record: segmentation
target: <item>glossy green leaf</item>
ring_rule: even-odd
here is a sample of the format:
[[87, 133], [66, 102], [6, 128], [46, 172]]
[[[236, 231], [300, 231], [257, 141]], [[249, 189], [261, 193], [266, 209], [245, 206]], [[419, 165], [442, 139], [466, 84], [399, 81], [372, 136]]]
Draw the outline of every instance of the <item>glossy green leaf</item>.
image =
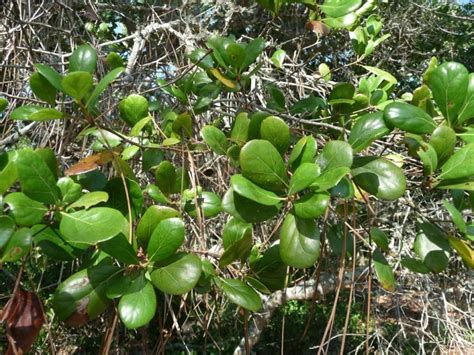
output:
[[17, 179], [17, 170], [14, 162], [14, 158], [17, 153], [13, 151], [9, 151], [11, 152], [0, 153], [0, 195], [3, 195], [14, 183]]
[[318, 67], [318, 70], [322, 78], [327, 82], [331, 80], [331, 71], [329, 66], [325, 63], [321, 63]]
[[321, 11], [328, 16], [333, 17], [339, 17], [345, 15], [358, 9], [362, 4], [362, 0], [325, 0], [323, 4], [320, 7]]
[[144, 97], [140, 95], [136, 94], [131, 94], [126, 98], [120, 101], [119, 105], [120, 117], [123, 120], [131, 127], [132, 127], [142, 119], [148, 116], [148, 112], [149, 108], [148, 100]]
[[94, 89], [88, 100], [86, 104], [86, 107], [90, 108], [94, 107], [97, 102], [98, 99], [101, 94], [125, 69], [124, 67], [119, 67], [112, 70], [103, 77]]
[[423, 164], [423, 171], [425, 176], [431, 175], [438, 166], [438, 157], [435, 149], [428, 143], [423, 142], [417, 152], [418, 155]]
[[112, 69], [125, 66], [124, 65], [124, 61], [122, 57], [118, 54], [115, 52], [110, 52], [107, 56], [105, 60], [106, 64]]
[[49, 204], [53, 204], [60, 200], [60, 191], [56, 184], [56, 179], [49, 167], [35, 152], [29, 149], [18, 150], [15, 159], [15, 164], [23, 193], [34, 200]]
[[170, 207], [165, 206], [151, 205], [146, 211], [143, 215], [137, 227], [136, 232], [136, 237], [143, 245], [147, 244], [153, 232], [160, 222], [165, 220], [169, 218], [179, 217], [180, 215], [178, 211]]
[[215, 67], [215, 65], [211, 54], [202, 49], [199, 48], [192, 51], [189, 56], [192, 62], [197, 65], [201, 68], [207, 70], [209, 70]]
[[45, 101], [54, 106], [56, 97], [57, 90], [44, 76], [37, 72], [36, 72], [31, 75], [29, 80], [31, 88], [36, 97], [40, 99]]
[[145, 277], [143, 273], [140, 273], [136, 278], [132, 280], [130, 285], [125, 293], [121, 298], [118, 305], [118, 312], [121, 320], [128, 329], [135, 329], [147, 325], [153, 318], [156, 312], [157, 304], [155, 291], [153, 286]]
[[349, 169], [352, 165], [353, 159], [353, 153], [352, 148], [350, 144], [346, 142], [337, 140], [334, 140], [327, 143], [320, 154], [317, 158], [316, 161], [320, 167], [323, 172], [343, 167], [348, 167]]
[[215, 153], [221, 155], [225, 155], [228, 148], [228, 143], [227, 138], [223, 132], [219, 129], [211, 125], [207, 125], [201, 129], [201, 135], [207, 144]]
[[304, 163], [312, 163], [314, 162], [317, 149], [317, 143], [313, 136], [304, 136], [298, 140], [293, 149], [289, 158], [288, 163], [291, 167], [293, 171], [297, 169], [297, 167]]
[[268, 100], [267, 101], [267, 108], [276, 110], [277, 111], [281, 112], [285, 111], [286, 103], [285, 96], [283, 92], [278, 86], [271, 84], [270, 84], [266, 86], [266, 90], [269, 96]]
[[384, 80], [390, 84], [392, 84], [392, 85], [397, 83], [397, 79], [394, 76], [387, 72], [379, 68], [371, 66], [368, 66], [362, 65], [362, 67], [371, 73], [375, 74], [376, 75]]
[[0, 113], [2, 113], [8, 106], [8, 102], [4, 97], [0, 97]]
[[293, 205], [295, 215], [300, 218], [307, 219], [316, 218], [324, 214], [326, 210], [329, 205], [330, 195], [327, 193], [310, 193], [295, 201]]
[[63, 177], [58, 180], [56, 184], [59, 189], [61, 193], [62, 199], [63, 204], [70, 204], [77, 200], [77, 199], [81, 197], [82, 191], [82, 186], [74, 181], [71, 177]]
[[172, 256], [184, 242], [185, 232], [185, 227], [183, 221], [179, 218], [170, 218], [162, 220], [156, 227], [149, 240], [148, 245], [147, 252], [149, 260], [154, 261], [162, 261]]
[[441, 168], [441, 174], [438, 176], [442, 179], [455, 179], [466, 178], [470, 177], [474, 175], [474, 142], [466, 145], [457, 151], [446, 161]]
[[421, 230], [416, 237], [413, 248], [415, 252], [425, 265], [434, 273], [438, 273], [444, 270], [448, 265], [449, 260], [446, 254], [450, 249], [450, 246], [447, 237], [443, 231], [431, 223], [422, 223], [420, 226]]
[[78, 101], [85, 97], [92, 90], [93, 84], [93, 79], [91, 74], [87, 72], [83, 71], [76, 71], [78, 72], [73, 72], [65, 76], [62, 80], [61, 84], [64, 92]]
[[285, 188], [287, 180], [285, 165], [277, 149], [269, 142], [265, 140], [252, 140], [243, 147], [240, 153], [240, 163], [243, 175], [247, 178], [263, 188], [274, 191], [280, 191]]
[[103, 251], [109, 255], [122, 262], [128, 265], [138, 264], [139, 262], [136, 252], [133, 247], [127, 239], [127, 237], [121, 233], [116, 236], [106, 241], [99, 243], [99, 248]]
[[48, 209], [41, 203], [31, 199], [23, 193], [17, 192], [8, 194], [3, 201], [10, 207], [10, 211], [17, 225], [22, 226], [31, 226], [41, 222]]
[[327, 17], [322, 20], [326, 25], [332, 28], [337, 29], [345, 28], [349, 28], [354, 25], [358, 18], [358, 16], [354, 13], [349, 13], [345, 15], [340, 17]]
[[41, 74], [43, 77], [47, 79], [49, 83], [59, 91], [62, 91], [61, 80], [62, 82], [62, 77], [55, 69], [48, 66], [44, 64], [36, 64], [34, 65], [39, 74]]
[[235, 192], [230, 188], [225, 194], [222, 201], [222, 206], [225, 212], [243, 221], [251, 223], [258, 223], [269, 219], [277, 215], [281, 207], [281, 204], [270, 206], [266, 206], [253, 201], [242, 196]]
[[418, 107], [405, 103], [395, 102], [386, 106], [384, 110], [384, 118], [388, 127], [396, 127], [410, 133], [419, 134], [425, 134], [432, 133], [436, 127], [436, 125], [431, 117], [424, 111]]
[[293, 175], [290, 180], [288, 195], [290, 196], [303, 190], [309, 187], [315, 180], [320, 174], [320, 169], [318, 165], [314, 163], [302, 163], [295, 171]]
[[13, 233], [15, 229], [15, 224], [13, 220], [13, 219], [8, 216], [4, 215], [0, 215], [0, 251], [7, 242]]
[[381, 229], [376, 227], [372, 227], [370, 230], [370, 235], [372, 239], [373, 242], [382, 250], [388, 252], [390, 251], [389, 246], [389, 240], [387, 236]]
[[243, 222], [236, 218], [231, 218], [224, 227], [222, 236], [223, 244], [225, 250], [219, 261], [220, 267], [224, 267], [236, 260], [241, 259], [245, 259], [249, 254], [252, 247], [252, 225], [249, 223]]
[[255, 263], [251, 265], [251, 268], [258, 280], [266, 286], [271, 292], [285, 288], [287, 281], [287, 265], [281, 260], [280, 253], [280, 248], [279, 243], [271, 247], [264, 252], [261, 258], [258, 259]]
[[354, 160], [354, 166], [351, 172], [352, 174], [353, 180], [359, 187], [377, 197], [386, 200], [396, 200], [404, 194], [406, 186], [406, 179], [401, 169], [397, 166], [385, 158], [367, 157], [362, 157]]
[[10, 119], [13, 120], [29, 120], [31, 115], [36, 112], [41, 110], [45, 108], [44, 107], [36, 105], [23, 105], [13, 110], [10, 115]]
[[84, 251], [73, 246], [65, 241], [57, 230], [45, 225], [37, 224], [31, 228], [33, 236], [34, 244], [40, 248], [41, 252], [49, 258], [60, 261], [71, 261], [81, 255]]
[[180, 114], [172, 124], [172, 128], [173, 132], [174, 132], [180, 136], [185, 135], [183, 136], [191, 137], [192, 133], [192, 124], [193, 124], [191, 115], [187, 112], [183, 112], [185, 113]]
[[456, 142], [456, 134], [452, 128], [442, 125], [444, 126], [439, 126], [434, 130], [432, 134], [429, 142], [436, 152], [437, 153], [438, 161], [441, 165], [443, 163], [453, 154]]
[[385, 136], [390, 132], [390, 129], [387, 127], [383, 118], [383, 112], [367, 113], [358, 118], [356, 122], [352, 128], [348, 141], [351, 145], [355, 153], [357, 153], [363, 150], [369, 146], [372, 142]]
[[93, 191], [95, 192], [90, 192], [83, 195], [73, 203], [67, 207], [67, 210], [75, 209], [80, 208], [89, 209], [89, 208], [98, 204], [102, 202], [107, 202], [109, 198], [109, 196], [107, 192], [103, 191]]
[[66, 241], [84, 244], [93, 244], [111, 239], [123, 230], [124, 224], [128, 224], [126, 220], [120, 212], [111, 208], [101, 207], [97, 207], [86, 210], [70, 213], [62, 213], [62, 219], [60, 223], [60, 230]]
[[[220, 197], [216, 194], [212, 192], [204, 191], [197, 196], [196, 195], [198, 205], [201, 209], [204, 216], [209, 218], [218, 215], [222, 210], [222, 205]], [[196, 202], [194, 199], [187, 201], [185, 205], [185, 209], [188, 214], [193, 217], [197, 217]]]
[[61, 112], [55, 109], [51, 108], [45, 108], [47, 109], [42, 109], [34, 112], [29, 115], [28, 120], [35, 121], [45, 121], [64, 118], [62, 117], [65, 115]]
[[456, 209], [456, 207], [451, 204], [446, 200], [443, 200], [443, 205], [445, 208], [449, 213], [451, 217], [453, 222], [458, 229], [461, 233], [466, 234], [467, 232], [467, 227], [461, 212]]
[[246, 112], [240, 112], [236, 117], [234, 121], [230, 136], [231, 140], [238, 144], [240, 146], [244, 145], [247, 141], [248, 136], [248, 132], [250, 121]]
[[463, 107], [462, 108], [459, 113], [458, 120], [458, 124], [462, 124], [469, 119], [474, 118], [474, 73], [470, 73], [469, 76], [469, 82], [467, 91]]
[[260, 54], [264, 51], [265, 47], [265, 43], [264, 39], [260, 38], [255, 38], [248, 43], [245, 48], [245, 57], [242, 65], [242, 69], [243, 71], [247, 70], [250, 65], [254, 63]]
[[279, 49], [273, 53], [271, 58], [270, 59], [275, 66], [276, 67], [279, 69], [282, 67], [286, 54], [285, 50]]
[[261, 299], [259, 295], [249, 286], [240, 280], [234, 279], [229, 279], [219, 278], [217, 284], [224, 292], [231, 302], [236, 304], [241, 307], [250, 311], [257, 312], [261, 307]]
[[[109, 197], [105, 205], [121, 212], [124, 216], [128, 216], [129, 214], [126, 191], [124, 186], [124, 182], [121, 177], [116, 177], [108, 181], [102, 192], [107, 193]], [[126, 186], [130, 203], [131, 213], [133, 218], [140, 214], [143, 203], [143, 194], [139, 184], [135, 181], [125, 177]]]
[[465, 178], [449, 180], [442, 180], [434, 186], [439, 189], [457, 190], [474, 191], [474, 178], [472, 177], [468, 177], [470, 178]]
[[166, 294], [177, 295], [181, 295], [190, 291], [194, 288], [199, 280], [202, 271], [200, 258], [192, 254], [178, 254], [165, 261], [165, 265], [154, 270], [150, 274], [153, 285]]
[[333, 169], [327, 170], [317, 177], [310, 186], [311, 189], [315, 191], [326, 191], [337, 185], [342, 178], [349, 173], [351, 169], [348, 167], [342, 166], [344, 167], [340, 167]]
[[229, 64], [233, 65], [232, 66], [240, 71], [242, 68], [243, 63], [245, 59], [245, 49], [238, 43], [232, 43], [227, 46], [226, 50], [229, 60]]
[[430, 271], [421, 260], [413, 258], [402, 258], [401, 261], [401, 265], [411, 271], [423, 274], [426, 274], [430, 272]]
[[260, 131], [260, 135], [261, 139], [267, 140], [275, 146], [281, 155], [285, 154], [288, 149], [290, 141], [290, 131], [288, 125], [281, 119], [275, 116], [269, 116], [264, 119], [261, 124]]
[[32, 238], [32, 231], [28, 228], [20, 228], [14, 232], [4, 246], [2, 255], [0, 261], [3, 262], [14, 262], [20, 260], [24, 256], [28, 254], [31, 248]]
[[281, 203], [282, 199], [272, 192], [264, 189], [256, 185], [251, 181], [247, 179], [243, 176], [239, 174], [231, 176], [231, 185], [234, 191], [240, 195], [246, 198], [256, 202], [263, 205], [269, 206], [273, 206]]
[[372, 256], [373, 256], [374, 269], [378, 280], [382, 287], [386, 290], [391, 292], [395, 292], [395, 283], [396, 283], [392, 267], [388, 263], [386, 259], [380, 251], [379, 249], [375, 249]]
[[296, 218], [293, 214], [288, 214], [283, 223], [280, 232], [280, 255], [282, 259], [287, 265], [299, 268], [307, 268], [313, 266], [319, 257], [320, 251], [320, 234], [318, 229], [314, 220], [310, 219], [304, 219]]
[[82, 71], [92, 73], [95, 71], [97, 62], [97, 51], [89, 44], [85, 44], [76, 48], [70, 58], [69, 63], [69, 73], [73, 72]]
[[355, 191], [354, 186], [351, 180], [346, 176], [345, 175], [337, 184], [337, 185], [330, 189], [330, 192], [331, 196], [341, 198], [348, 200], [352, 199], [355, 195]]
[[445, 62], [432, 71], [429, 81], [429, 85], [432, 91], [434, 99], [444, 116], [451, 124], [456, 122], [457, 116], [463, 105], [468, 88], [469, 80], [469, 72], [462, 64], [454, 62]]
[[72, 275], [60, 284], [53, 295], [52, 304], [55, 314], [59, 320], [64, 321], [69, 325], [78, 327], [95, 318], [107, 309], [111, 302], [105, 295], [105, 291], [108, 279], [118, 272], [118, 268], [106, 262], [103, 262], [98, 265], [84, 269]]
[[176, 178], [176, 169], [170, 161], [164, 160], [158, 166], [155, 171], [155, 184], [159, 187], [161, 191], [167, 195], [172, 193], [175, 184]]

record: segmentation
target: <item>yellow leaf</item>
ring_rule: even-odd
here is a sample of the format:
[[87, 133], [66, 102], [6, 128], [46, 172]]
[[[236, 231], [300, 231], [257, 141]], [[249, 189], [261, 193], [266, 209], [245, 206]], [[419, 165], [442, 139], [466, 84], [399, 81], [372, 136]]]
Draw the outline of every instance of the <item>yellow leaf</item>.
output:
[[474, 251], [469, 245], [469, 244], [462, 240], [451, 236], [449, 236], [449, 241], [451, 245], [458, 253], [461, 257], [464, 262], [470, 269], [474, 269]]
[[236, 84], [232, 81], [226, 77], [220, 72], [218, 68], [214, 68], [210, 69], [211, 72], [214, 76], [217, 79], [226, 86], [231, 89], [235, 89], [236, 88]]

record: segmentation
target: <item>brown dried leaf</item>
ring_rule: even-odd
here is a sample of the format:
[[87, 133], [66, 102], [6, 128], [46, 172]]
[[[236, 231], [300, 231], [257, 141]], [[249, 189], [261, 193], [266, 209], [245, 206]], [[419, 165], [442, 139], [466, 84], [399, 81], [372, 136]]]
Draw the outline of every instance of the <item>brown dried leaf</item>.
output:
[[95, 170], [113, 160], [114, 154], [116, 153], [109, 151], [103, 151], [80, 160], [79, 162], [75, 164], [67, 170], [65, 171], [65, 175], [68, 176], [73, 175], [77, 175], [89, 172]]
[[38, 296], [34, 293], [18, 288], [14, 295], [10, 299], [0, 313], [0, 322], [5, 322], [6, 328], [9, 335], [9, 344], [6, 355], [15, 354], [22, 354], [28, 352], [34, 342], [38, 336], [42, 326], [46, 320], [41, 301]]
[[313, 20], [315, 21], [309, 21], [306, 25], [306, 29], [315, 33], [326, 35], [329, 33], [329, 28], [323, 23], [319, 21]]

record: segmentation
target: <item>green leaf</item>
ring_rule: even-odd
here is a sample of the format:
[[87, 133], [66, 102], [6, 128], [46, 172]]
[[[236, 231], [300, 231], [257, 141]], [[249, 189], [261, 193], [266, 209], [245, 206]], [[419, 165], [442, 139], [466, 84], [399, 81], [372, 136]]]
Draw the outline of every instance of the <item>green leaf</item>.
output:
[[345, 15], [340, 17], [327, 17], [321, 20], [326, 24], [326, 25], [332, 28], [337, 29], [345, 28], [349, 28], [354, 25], [357, 20], [358, 20], [358, 16], [354, 13], [349, 13]]
[[471, 178], [465, 178], [449, 180], [443, 180], [434, 186], [439, 189], [461, 190], [470, 191], [474, 191], [474, 182], [473, 177], [469, 177]]
[[400, 168], [388, 160], [383, 158], [369, 157], [362, 157], [354, 160], [354, 166], [351, 172], [353, 177], [353, 180], [359, 187], [377, 197], [386, 200], [396, 200], [404, 194], [406, 186], [406, 180]]
[[93, 84], [93, 79], [91, 74], [87, 72], [83, 71], [76, 71], [78, 72], [73, 72], [65, 76], [62, 80], [61, 84], [64, 92], [78, 101], [85, 97], [92, 90]]
[[432, 118], [424, 111], [418, 107], [405, 103], [395, 102], [386, 106], [384, 110], [384, 118], [386, 123], [389, 128], [396, 127], [410, 133], [419, 134], [423, 134], [432, 133], [436, 127], [436, 125]]
[[109, 196], [107, 192], [103, 191], [93, 191], [95, 192], [90, 192], [83, 195], [73, 203], [67, 207], [67, 210], [82, 208], [88, 209], [92, 206], [96, 205], [102, 202], [107, 202], [109, 198]]
[[434, 273], [438, 273], [444, 270], [448, 265], [449, 260], [446, 254], [450, 249], [448, 239], [444, 232], [436, 226], [430, 223], [422, 223], [420, 226], [421, 230], [416, 237], [413, 248], [415, 252], [425, 265]]
[[362, 4], [362, 0], [325, 0], [323, 4], [319, 6], [322, 12], [328, 16], [333, 17], [339, 17], [345, 15], [358, 9]]
[[44, 109], [45, 108], [37, 105], [23, 105], [13, 110], [10, 115], [10, 119], [13, 120], [29, 120], [31, 115], [36, 112]]
[[76, 48], [70, 58], [69, 65], [69, 73], [73, 72], [82, 71], [92, 73], [96, 70], [97, 56], [97, 52], [92, 46], [88, 44], [84, 44]]
[[69, 325], [78, 327], [95, 318], [108, 308], [111, 302], [105, 295], [105, 290], [107, 285], [107, 281], [118, 271], [117, 267], [105, 262], [99, 264], [80, 271], [72, 275], [60, 284], [53, 295], [52, 304], [55, 314], [59, 320], [64, 321]]
[[402, 258], [401, 261], [401, 265], [406, 268], [413, 272], [421, 273], [422, 274], [426, 274], [430, 272], [430, 268], [429, 270], [422, 261], [414, 258]]
[[243, 147], [240, 153], [240, 162], [243, 176], [247, 178], [263, 188], [274, 191], [280, 191], [284, 190], [287, 181], [285, 165], [277, 149], [269, 142], [265, 140], [252, 140]]
[[172, 128], [173, 132], [174, 132], [180, 136], [183, 135], [189, 137], [191, 137], [192, 133], [192, 119], [190, 114], [186, 112], [180, 114], [172, 124]]
[[467, 227], [463, 217], [460, 211], [446, 200], [443, 200], [443, 205], [449, 213], [451, 217], [453, 222], [461, 233], [464, 234], [468, 233], [467, 232]]
[[395, 283], [396, 283], [392, 268], [387, 261], [379, 249], [375, 249], [373, 253], [373, 259], [375, 272], [378, 280], [382, 287], [386, 290], [391, 292], [395, 292]]
[[279, 197], [274, 193], [266, 190], [256, 185], [242, 175], [238, 174], [231, 177], [231, 185], [234, 191], [240, 195], [251, 200], [263, 205], [269, 206], [273, 206], [279, 204], [283, 199]]
[[254, 312], [258, 311], [261, 307], [261, 299], [259, 295], [249, 286], [240, 280], [234, 279], [230, 279], [218, 278], [217, 284], [224, 292], [231, 302], [236, 304], [241, 307], [250, 311]]
[[15, 224], [13, 220], [8, 216], [4, 215], [0, 215], [0, 251], [10, 238], [13, 233], [15, 229]]
[[197, 49], [193, 50], [189, 56], [190, 60], [201, 68], [205, 70], [209, 70], [215, 67], [215, 64], [212, 58], [211, 54], [202, 49]]
[[306, 163], [313, 163], [315, 159], [314, 159], [317, 149], [317, 143], [313, 136], [304, 136], [298, 140], [293, 149], [289, 158], [288, 163], [291, 167], [293, 171], [297, 169], [301, 164]]
[[389, 246], [389, 241], [387, 235], [380, 229], [376, 227], [372, 227], [370, 230], [370, 235], [372, 239], [372, 240], [378, 247], [384, 251], [388, 252], [390, 251]]
[[[103, 191], [108, 194], [109, 198], [105, 205], [121, 212], [124, 216], [128, 216], [129, 214], [126, 191], [125, 192], [124, 182], [121, 177], [116, 177], [108, 181]], [[125, 177], [126, 186], [130, 203], [132, 218], [133, 219], [140, 214], [143, 203], [143, 194], [139, 184], [135, 181]]]
[[0, 262], [14, 262], [20, 260], [24, 256], [28, 254], [31, 248], [32, 238], [32, 231], [28, 228], [20, 228], [14, 232], [7, 242], [3, 249], [3, 253]]
[[14, 158], [17, 152], [10, 151], [5, 153], [0, 153], [0, 195], [3, 195], [14, 183], [17, 179], [17, 170], [14, 162]]
[[221, 155], [225, 155], [228, 148], [228, 143], [227, 138], [223, 132], [219, 129], [211, 125], [207, 125], [202, 128], [200, 133], [207, 145], [217, 154]]
[[318, 66], [318, 70], [322, 78], [327, 82], [331, 80], [331, 72], [330, 68], [327, 64], [323, 63], [322, 63]]
[[320, 169], [318, 165], [314, 163], [302, 163], [295, 171], [290, 181], [288, 195], [290, 196], [303, 190], [309, 187], [315, 180], [320, 174]]
[[341, 198], [348, 200], [352, 199], [353, 198], [355, 193], [354, 186], [352, 182], [349, 178], [345, 176], [339, 181], [337, 185], [330, 189], [330, 193], [332, 197], [336, 197]]
[[122, 57], [118, 54], [115, 52], [110, 52], [107, 56], [105, 61], [108, 66], [112, 69], [115, 69], [119, 67], [123, 67], [124, 65], [124, 61]]
[[251, 223], [258, 223], [269, 219], [277, 215], [281, 207], [281, 204], [270, 206], [266, 206], [253, 201], [242, 196], [235, 192], [230, 188], [225, 194], [222, 201], [222, 206], [225, 212], [243, 221]]
[[55, 109], [51, 108], [46, 108], [48, 109], [41, 109], [34, 112], [29, 115], [28, 120], [35, 121], [44, 121], [63, 118], [64, 114], [61, 112]]
[[184, 242], [185, 232], [185, 227], [183, 221], [179, 218], [169, 218], [161, 221], [154, 230], [149, 240], [147, 251], [149, 260], [154, 261], [162, 261], [172, 256]]
[[352, 170], [348, 167], [343, 166], [325, 171], [320, 175], [316, 178], [310, 186], [311, 189], [315, 191], [326, 191], [333, 187], [337, 185], [341, 179]]
[[437, 154], [434, 148], [428, 143], [422, 142], [421, 146], [420, 147], [417, 152], [418, 155], [423, 164], [423, 171], [425, 176], [428, 176], [432, 174], [436, 168], [438, 164], [438, 161]]
[[49, 204], [54, 204], [60, 200], [60, 192], [56, 184], [56, 179], [46, 163], [33, 151], [29, 149], [18, 150], [15, 160], [15, 164], [23, 193], [34, 200]]
[[453, 154], [456, 142], [456, 134], [452, 128], [442, 125], [444, 126], [439, 126], [434, 130], [432, 134], [429, 142], [436, 152], [437, 153], [438, 161], [441, 165], [443, 163]]
[[157, 304], [155, 291], [151, 283], [145, 278], [144, 273], [140, 273], [136, 278], [132, 280], [130, 285], [125, 293], [121, 298], [118, 305], [118, 312], [121, 320], [128, 329], [135, 329], [147, 325], [153, 318], [156, 312]]
[[251, 269], [255, 274], [258, 280], [262, 283], [272, 292], [286, 287], [287, 281], [287, 265], [281, 260], [280, 253], [280, 246], [277, 244], [266, 250], [264, 254], [255, 263], [251, 265]]
[[434, 69], [430, 76], [429, 83], [435, 101], [446, 119], [452, 124], [456, 122], [458, 113], [459, 113], [463, 105], [468, 88], [469, 82], [469, 72], [462, 64], [454, 62], [445, 62]]
[[383, 118], [383, 112], [367, 113], [358, 118], [356, 122], [352, 128], [348, 141], [351, 145], [355, 153], [357, 153], [363, 150], [369, 146], [375, 141], [385, 136], [390, 133], [390, 129], [387, 127]]
[[44, 76], [37, 72], [36, 72], [31, 75], [29, 80], [31, 88], [36, 97], [40, 99], [45, 101], [54, 106], [55, 105], [56, 93], [57, 93], [56, 89]]
[[[197, 201], [198, 205], [202, 210], [204, 216], [209, 218], [218, 215], [222, 210], [222, 205], [220, 197], [216, 194], [212, 192], [204, 191], [197, 195]], [[196, 206], [194, 198], [192, 200], [188, 200], [185, 205], [185, 209], [188, 214], [193, 217], [197, 217], [197, 213]]]
[[39, 74], [40, 74], [49, 81], [50, 84], [59, 91], [62, 91], [61, 80], [62, 82], [62, 76], [54, 69], [46, 65], [42, 64], [36, 64], [34, 65]]
[[441, 173], [439, 176], [440, 179], [455, 179], [466, 178], [470, 177], [474, 175], [474, 142], [466, 145], [454, 153], [446, 162], [441, 168]]
[[254, 63], [258, 57], [263, 51], [265, 48], [265, 41], [261, 38], [256, 38], [251, 41], [246, 45], [245, 50], [245, 57], [243, 63], [241, 67], [243, 72], [244, 71], [250, 67], [250, 65]]
[[305, 219], [316, 218], [323, 215], [329, 205], [330, 195], [327, 193], [310, 193], [295, 201], [294, 206], [294, 212], [297, 217]]
[[127, 221], [120, 212], [111, 208], [101, 207], [97, 207], [86, 210], [70, 213], [66, 213], [62, 212], [62, 218], [60, 224], [60, 229], [61, 233], [68, 242], [87, 244], [93, 244], [107, 240], [112, 238], [122, 231]]
[[243, 222], [235, 218], [231, 218], [224, 227], [223, 232], [223, 236], [222, 238], [225, 251], [221, 257], [219, 263], [219, 267], [224, 267], [239, 259], [246, 259], [248, 256], [252, 247], [252, 225], [249, 223]]
[[164, 293], [174, 295], [182, 295], [192, 290], [198, 282], [202, 272], [200, 259], [196, 256], [192, 254], [177, 254], [166, 261], [164, 266], [161, 267], [152, 271], [150, 275], [153, 284]]
[[48, 209], [41, 203], [31, 199], [23, 193], [19, 192], [9, 194], [5, 197], [4, 202], [9, 205], [10, 211], [14, 218], [17, 225], [22, 226], [31, 226], [41, 222]]
[[362, 65], [363, 69], [364, 68], [371, 73], [372, 73], [383, 79], [385, 81], [392, 85], [396, 84], [397, 83], [397, 79], [394, 76], [387, 72], [379, 68], [375, 67]]
[[236, 117], [233, 123], [233, 126], [231, 132], [231, 137], [230, 135], [231, 140], [238, 144], [240, 146], [244, 145], [247, 142], [249, 125], [250, 121], [246, 112], [240, 112]]
[[94, 89], [88, 100], [86, 104], [86, 107], [90, 109], [94, 107], [101, 93], [125, 70], [125, 68], [121, 67], [119, 67], [112, 70], [103, 77]]
[[84, 250], [79, 249], [66, 242], [61, 236], [58, 230], [52, 228], [41, 224], [37, 224], [31, 228], [35, 245], [41, 249], [41, 252], [49, 258], [60, 261], [71, 261], [81, 255]]
[[270, 59], [275, 66], [276, 67], [279, 69], [282, 67], [284, 59], [285, 59], [286, 53], [284, 50], [280, 49], [279, 49], [275, 51]]
[[165, 160], [161, 162], [158, 166], [155, 171], [155, 184], [159, 187], [161, 191], [167, 195], [172, 193], [175, 184], [176, 178], [176, 169], [170, 161]]
[[0, 113], [2, 113], [8, 106], [8, 102], [4, 97], [0, 97]]
[[316, 114], [319, 110], [326, 107], [326, 101], [320, 97], [316, 97], [311, 95], [298, 101], [290, 108], [290, 113], [295, 114], [300, 114], [304, 116]]
[[159, 223], [169, 218], [179, 217], [180, 215], [178, 211], [170, 207], [165, 206], [151, 205], [146, 211], [143, 215], [137, 227], [136, 232], [136, 238], [140, 241], [142, 245], [147, 245], [150, 238], [153, 232]]
[[131, 127], [132, 127], [136, 124], [142, 119], [148, 116], [148, 112], [149, 108], [148, 100], [144, 97], [140, 95], [136, 94], [131, 94], [126, 98], [120, 101], [119, 105], [120, 117], [123, 120]]
[[229, 64], [240, 72], [245, 59], [245, 49], [238, 43], [232, 43], [227, 46], [226, 50], [229, 60]]
[[469, 76], [469, 82], [467, 91], [464, 104], [463, 107], [459, 113], [458, 120], [458, 124], [462, 124], [466, 121], [471, 118], [474, 118], [474, 73], [470, 73]]
[[281, 119], [275, 116], [269, 116], [264, 119], [261, 124], [260, 131], [260, 137], [263, 139], [268, 141], [274, 145], [277, 149], [281, 155], [284, 155], [288, 149], [290, 142], [290, 131], [288, 125]]
[[280, 232], [280, 255], [282, 259], [287, 265], [298, 268], [307, 268], [313, 266], [316, 261], [318, 260], [320, 252], [320, 234], [318, 229], [314, 220], [310, 219], [304, 219], [296, 218], [293, 214], [288, 214], [283, 223]]
[[124, 234], [121, 233], [116, 236], [106, 241], [99, 243], [99, 248], [106, 253], [111, 256], [120, 261], [128, 265], [135, 265], [139, 263], [138, 257], [136, 252]]
[[74, 181], [71, 177], [63, 177], [58, 180], [56, 184], [59, 189], [61, 193], [62, 199], [63, 204], [70, 204], [77, 200], [81, 196], [82, 192], [82, 186]]
[[350, 144], [346, 142], [337, 140], [327, 142], [322, 151], [316, 160], [317, 163], [320, 167], [323, 172], [343, 167], [351, 167], [353, 160], [353, 155], [352, 148]]
[[269, 98], [267, 101], [267, 106], [269, 109], [273, 109], [278, 111], [281, 112], [285, 111], [286, 103], [285, 97], [284, 94], [281, 89], [276, 86], [277, 85], [270, 84], [266, 86], [266, 91], [268, 92]]

